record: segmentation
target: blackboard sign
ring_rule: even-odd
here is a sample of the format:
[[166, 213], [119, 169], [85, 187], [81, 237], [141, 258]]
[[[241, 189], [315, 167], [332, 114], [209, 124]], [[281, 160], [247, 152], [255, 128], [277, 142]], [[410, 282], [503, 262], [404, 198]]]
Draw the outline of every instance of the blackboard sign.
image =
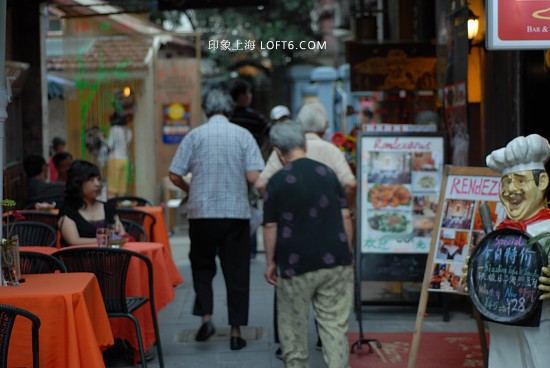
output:
[[541, 268], [547, 265], [548, 259], [538, 242], [528, 245], [529, 235], [521, 231], [513, 229], [502, 229], [490, 233], [482, 239], [471, 255], [468, 271], [468, 291], [474, 304], [485, 319], [496, 322], [515, 325], [539, 326], [541, 303], [538, 299], [540, 294], [538, 290], [538, 279], [541, 274]]

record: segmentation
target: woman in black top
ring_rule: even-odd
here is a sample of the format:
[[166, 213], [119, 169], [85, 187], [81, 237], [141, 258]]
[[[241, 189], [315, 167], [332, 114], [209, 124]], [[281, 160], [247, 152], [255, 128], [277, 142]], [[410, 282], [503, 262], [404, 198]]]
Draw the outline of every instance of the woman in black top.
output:
[[58, 226], [61, 232], [62, 237], [61, 242], [62, 246], [93, 244], [96, 243], [96, 229], [114, 224], [121, 234], [124, 234], [124, 228], [117, 214], [114, 206], [95, 199], [101, 193], [101, 178], [99, 168], [95, 165], [89, 162], [81, 160], [75, 160], [71, 166], [67, 174], [67, 180], [65, 190], [65, 202], [59, 213]]

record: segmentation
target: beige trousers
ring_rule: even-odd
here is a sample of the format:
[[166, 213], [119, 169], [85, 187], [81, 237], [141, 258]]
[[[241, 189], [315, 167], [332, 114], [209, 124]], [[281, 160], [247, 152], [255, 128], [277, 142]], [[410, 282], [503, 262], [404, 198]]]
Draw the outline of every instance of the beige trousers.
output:
[[128, 160], [124, 159], [116, 159], [110, 158], [107, 162], [107, 190], [109, 197], [126, 195], [127, 191], [127, 172]]
[[281, 347], [286, 368], [309, 368], [308, 337], [307, 338], [310, 304], [313, 304], [314, 315], [318, 325], [318, 332], [323, 345], [323, 356], [328, 368], [348, 368], [349, 346], [347, 337], [348, 327], [348, 321], [352, 306], [353, 298], [353, 268], [349, 266], [339, 266], [334, 268], [322, 269], [289, 278], [278, 277], [277, 288], [278, 325]]

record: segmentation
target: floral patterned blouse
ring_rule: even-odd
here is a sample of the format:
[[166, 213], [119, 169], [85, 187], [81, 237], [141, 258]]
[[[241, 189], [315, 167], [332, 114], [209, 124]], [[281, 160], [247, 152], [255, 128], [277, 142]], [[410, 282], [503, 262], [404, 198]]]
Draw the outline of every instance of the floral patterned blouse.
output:
[[277, 223], [277, 235], [275, 253], [275, 259], [281, 277], [286, 278], [321, 269], [351, 264], [351, 254], [349, 250], [343, 224], [341, 209], [348, 207], [343, 190], [336, 176], [329, 167], [319, 162], [305, 158], [300, 158], [287, 164], [269, 180], [264, 197], [264, 224], [271, 223]]

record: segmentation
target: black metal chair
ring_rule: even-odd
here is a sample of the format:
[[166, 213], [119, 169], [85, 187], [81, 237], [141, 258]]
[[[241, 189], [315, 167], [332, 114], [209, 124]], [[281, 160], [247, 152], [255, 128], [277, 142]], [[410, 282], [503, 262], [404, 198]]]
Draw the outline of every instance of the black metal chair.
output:
[[[43, 223], [28, 221], [20, 221], [10, 225], [12, 230], [10, 235], [18, 235], [19, 239], [19, 245], [24, 246], [48, 246], [53, 247], [56, 245], [57, 237], [57, 229]], [[3, 235], [7, 234], [7, 225], [3, 224]]]
[[[38, 222], [43, 223], [57, 229], [58, 215], [47, 212], [28, 210], [21, 210], [17, 212], [24, 217], [26, 221]], [[13, 221], [13, 215], [10, 215], [10, 222]]]
[[122, 218], [121, 221], [123, 225], [126, 232], [127, 233], [133, 237], [137, 242], [146, 242], [147, 240], [147, 235], [145, 229], [139, 224], [133, 221]]
[[23, 309], [13, 306], [2, 304], [0, 304], [0, 331], [1, 367], [8, 367], [8, 353], [11, 335], [16, 318], [19, 316], [29, 319], [32, 323], [32, 346], [33, 368], [39, 368], [39, 337], [40, 319], [32, 313]]
[[147, 212], [136, 209], [126, 208], [118, 208], [117, 211], [118, 215], [121, 220], [124, 219], [132, 221], [137, 223], [143, 227], [145, 227], [145, 221], [147, 218], [150, 222], [149, 227], [150, 241], [154, 241], [153, 236], [153, 229], [156, 223], [155, 217]]
[[54, 256], [37, 252], [27, 251], [20, 251], [20, 264], [21, 274], [35, 274], [54, 273], [58, 271], [66, 274], [67, 270], [64, 264], [58, 259]]
[[119, 197], [114, 197], [106, 201], [109, 203], [113, 204], [116, 208], [123, 207], [124, 207], [122, 203], [122, 202], [126, 201], [130, 201], [132, 203], [132, 207], [135, 206], [152, 206], [151, 202], [144, 198], [136, 196], [117, 196]]
[[[147, 367], [139, 322], [131, 313], [149, 302], [154, 327], [158, 357], [160, 367], [164, 367], [163, 357], [154, 298], [152, 263], [147, 257], [136, 252], [123, 249], [85, 247], [83, 248], [66, 248], [53, 254], [62, 261], [70, 272], [90, 272], [95, 274], [98, 280], [107, 312], [109, 318], [122, 317], [129, 318], [135, 326], [140, 353], [142, 367]], [[128, 267], [132, 259], [136, 259], [146, 265], [148, 272], [149, 295], [138, 297], [126, 297], [126, 280], [128, 272]]]

